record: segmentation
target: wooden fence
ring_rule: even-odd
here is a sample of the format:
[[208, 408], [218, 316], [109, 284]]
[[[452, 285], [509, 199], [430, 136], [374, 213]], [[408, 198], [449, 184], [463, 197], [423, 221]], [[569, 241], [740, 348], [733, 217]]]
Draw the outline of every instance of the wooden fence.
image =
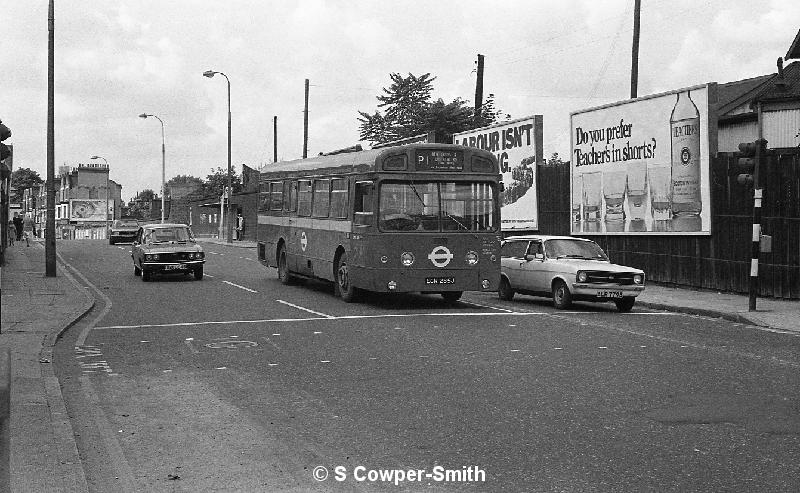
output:
[[[618, 236], [612, 235], [592, 236], [607, 252], [615, 262], [638, 267], [646, 271], [649, 280], [671, 285], [719, 290], [728, 292], [747, 293], [749, 288], [750, 261], [752, 246], [753, 191], [738, 183], [735, 176], [729, 176], [729, 170], [736, 158], [734, 154], [719, 154], [711, 163], [711, 236], [674, 236], [666, 235]], [[772, 236], [772, 253], [761, 253], [759, 264], [760, 296], [800, 299], [800, 151], [785, 150], [768, 158], [760, 177], [764, 192], [762, 207], [762, 234]], [[539, 233], [569, 235], [569, 163], [561, 166], [542, 166], [538, 167], [539, 213]]]

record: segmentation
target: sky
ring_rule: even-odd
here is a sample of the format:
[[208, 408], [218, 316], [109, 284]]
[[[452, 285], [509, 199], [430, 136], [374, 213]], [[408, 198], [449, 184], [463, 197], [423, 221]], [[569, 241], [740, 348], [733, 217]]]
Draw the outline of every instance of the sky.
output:
[[[484, 97], [494, 93], [496, 107], [514, 119], [543, 114], [545, 157], [570, 155], [570, 112], [629, 99], [634, 0], [521, 0], [355, 1], [54, 0], [55, 168], [93, 162], [91, 156], [101, 156], [109, 163], [111, 179], [122, 185], [123, 201], [144, 189], [161, 190], [161, 124], [155, 118], [139, 119], [140, 113], [156, 114], [164, 123], [166, 180], [181, 174], [205, 179], [216, 167], [227, 167], [227, 83], [224, 76], [202, 77], [204, 70], [220, 71], [230, 78], [232, 128], [231, 149], [234, 172], [241, 173], [243, 163], [255, 169], [273, 162], [273, 117], [277, 117], [278, 160], [302, 158], [305, 80], [309, 79], [308, 156], [359, 144], [358, 111], [373, 113], [392, 73], [435, 76], [433, 97], [449, 102], [458, 97], [475, 104], [477, 54], [484, 55]], [[776, 72], [776, 59], [786, 54], [800, 27], [800, 2], [795, 0], [642, 0], [638, 95], [642, 96], [710, 82], [728, 82]], [[48, 96], [48, 0], [0, 0], [0, 119], [13, 131], [14, 168], [31, 168], [46, 179]]]

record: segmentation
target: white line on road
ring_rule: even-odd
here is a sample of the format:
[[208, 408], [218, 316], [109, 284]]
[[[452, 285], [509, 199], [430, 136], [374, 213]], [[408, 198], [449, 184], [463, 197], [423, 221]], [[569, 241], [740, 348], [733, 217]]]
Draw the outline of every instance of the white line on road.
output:
[[278, 302], [313, 314], [322, 316], [326, 318], [334, 318], [333, 316], [329, 315], [306, 308], [283, 300], [277, 299]]
[[251, 289], [234, 283], [227, 281], [223, 280], [222, 282], [241, 289], [254, 293], [257, 293], [257, 291]]
[[514, 312], [513, 310], [502, 308], [494, 306], [481, 304], [473, 302], [463, 301], [462, 299], [461, 303], [469, 305], [477, 306], [483, 308], [487, 308], [501, 311], [506, 312], [510, 312], [508, 313]]
[[295, 322], [318, 321], [325, 320], [329, 321], [344, 320], [367, 319], [390, 318], [412, 318], [431, 317], [478, 316], [519, 316], [542, 315], [545, 313], [533, 312], [514, 312], [510, 313], [500, 312], [487, 312], [483, 313], [433, 313], [399, 314], [365, 315], [341, 316], [334, 316], [326, 315], [322, 317], [294, 318], [284, 318], [249, 320], [206, 321], [156, 324], [122, 325], [96, 327], [92, 330], [120, 329], [155, 328], [184, 327], [206, 325], [254, 324], [272, 323], [279, 322]]

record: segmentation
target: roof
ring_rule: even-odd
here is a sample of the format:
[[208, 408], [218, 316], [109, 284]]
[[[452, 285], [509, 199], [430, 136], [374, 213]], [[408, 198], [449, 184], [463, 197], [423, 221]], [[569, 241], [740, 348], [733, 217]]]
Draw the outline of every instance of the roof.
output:
[[780, 61], [778, 73], [770, 74], [722, 84], [718, 84], [718, 114], [723, 117], [736, 108], [744, 104], [751, 104], [757, 101], [764, 102], [786, 100], [800, 100], [800, 62], [792, 62], [783, 69]]
[[785, 60], [796, 59], [800, 59], [800, 28], [785, 57], [784, 56]]

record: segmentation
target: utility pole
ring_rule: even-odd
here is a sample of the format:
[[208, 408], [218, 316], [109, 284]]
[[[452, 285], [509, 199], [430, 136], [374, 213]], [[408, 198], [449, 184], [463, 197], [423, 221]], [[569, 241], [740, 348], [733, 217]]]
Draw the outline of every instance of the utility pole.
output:
[[47, 184], [45, 244], [45, 259], [46, 277], [56, 277], [56, 251], [55, 228], [55, 188], [54, 123], [54, 0], [49, 0], [48, 27], [48, 105], [47, 128]]
[[639, 49], [640, 27], [640, 14], [641, 0], [635, 0], [634, 11], [634, 20], [633, 33], [632, 52], [631, 75], [631, 97], [632, 99], [637, 97], [638, 89], [638, 63]]
[[766, 144], [763, 139], [762, 112], [762, 104], [758, 100], [757, 107], [757, 129], [758, 139], [756, 142], [756, 148], [755, 163], [753, 175], [754, 199], [751, 258], [751, 266], [749, 284], [749, 304], [748, 311], [756, 311], [757, 299], [759, 288], [759, 281], [758, 277], [761, 231], [761, 210], [763, 191], [760, 184], [760, 173], [761, 161], [765, 157], [763, 151]]
[[277, 162], [277, 116], [273, 116], [273, 162]]
[[481, 116], [481, 111], [483, 95], [484, 60], [484, 56], [478, 53], [477, 68], [476, 90], [475, 95], [475, 107], [474, 116], [476, 124], [480, 122]]
[[302, 157], [307, 159], [308, 139], [308, 114], [309, 92], [309, 79], [305, 79], [305, 89], [304, 124], [304, 134], [303, 153]]

